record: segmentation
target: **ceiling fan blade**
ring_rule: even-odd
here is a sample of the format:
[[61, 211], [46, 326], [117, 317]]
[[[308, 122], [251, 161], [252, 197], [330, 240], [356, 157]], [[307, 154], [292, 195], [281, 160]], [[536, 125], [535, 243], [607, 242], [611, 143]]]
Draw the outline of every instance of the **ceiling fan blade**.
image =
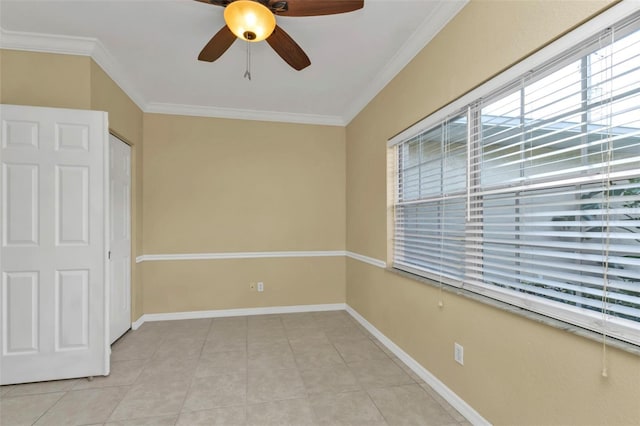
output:
[[208, 4], [210, 4], [225, 7], [234, 0], [194, 0], [196, 1]]
[[315, 16], [337, 14], [349, 12], [363, 8], [364, 4], [364, 0], [269, 0], [269, 5], [275, 14], [283, 16]]
[[225, 24], [211, 39], [205, 46], [200, 53], [198, 57], [200, 61], [212, 62], [219, 58], [233, 43], [237, 38]]
[[310, 60], [306, 54], [298, 44], [281, 28], [277, 24], [273, 32], [266, 40], [279, 56], [293, 68], [299, 71], [305, 68], [311, 64]]

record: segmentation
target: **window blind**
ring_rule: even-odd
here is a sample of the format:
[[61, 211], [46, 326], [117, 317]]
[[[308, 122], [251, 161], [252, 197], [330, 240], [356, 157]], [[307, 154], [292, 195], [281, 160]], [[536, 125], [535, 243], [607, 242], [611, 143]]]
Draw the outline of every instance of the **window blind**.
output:
[[640, 345], [640, 34], [637, 16], [631, 16], [476, 100], [439, 123], [397, 145], [397, 191], [395, 207], [394, 267], [412, 272], [626, 340]]
[[466, 173], [467, 121], [466, 114], [461, 112], [446, 120], [438, 126], [413, 138], [399, 147], [398, 164], [399, 171], [397, 193], [397, 202], [395, 206], [395, 239], [396, 266], [412, 272], [414, 268], [430, 271], [441, 279], [461, 280], [464, 275], [464, 221], [466, 198]]
[[[511, 92], [483, 102], [479, 109], [481, 125], [474, 129], [479, 135], [471, 162], [480, 166], [471, 178], [471, 192], [481, 207], [470, 208], [469, 217], [483, 224], [482, 230], [469, 230], [469, 244], [474, 247], [481, 246], [482, 257], [468, 262], [465, 281], [472, 286], [488, 289], [498, 287], [524, 297], [511, 297], [513, 303], [527, 308], [536, 298], [577, 308], [580, 313], [559, 309], [554, 315], [586, 327], [596, 321], [606, 321], [614, 327], [626, 320], [640, 322], [640, 110], [640, 31], [627, 34], [628, 24], [619, 28], [623, 37], [617, 37], [616, 29], [607, 29], [602, 34], [579, 47], [580, 57], [562, 57], [521, 78], [519, 86]], [[536, 310], [543, 312], [554, 311], [553, 304], [539, 301]], [[625, 334], [623, 325], [616, 331]]]

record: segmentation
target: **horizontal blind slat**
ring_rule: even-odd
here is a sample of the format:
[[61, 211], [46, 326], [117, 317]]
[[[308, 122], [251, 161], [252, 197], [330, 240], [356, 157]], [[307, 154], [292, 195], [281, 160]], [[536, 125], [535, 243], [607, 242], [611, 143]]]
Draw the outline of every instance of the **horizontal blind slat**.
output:
[[399, 268], [494, 297], [584, 326], [591, 323], [593, 312], [604, 312], [616, 325], [616, 337], [630, 339], [640, 345], [640, 30], [640, 13], [585, 42], [467, 106], [467, 114], [440, 115], [446, 119], [398, 145], [397, 201], [394, 205], [394, 262]]

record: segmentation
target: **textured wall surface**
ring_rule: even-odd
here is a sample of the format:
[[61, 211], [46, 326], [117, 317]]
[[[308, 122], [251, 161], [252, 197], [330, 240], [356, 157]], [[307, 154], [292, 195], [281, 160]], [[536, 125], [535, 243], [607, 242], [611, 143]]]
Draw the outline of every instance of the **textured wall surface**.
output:
[[129, 98], [90, 57], [8, 50], [0, 50], [0, 103], [76, 109], [88, 109], [106, 111], [109, 115], [109, 130], [125, 140], [132, 148], [132, 305], [132, 321], [142, 316], [142, 282], [141, 271], [135, 266], [135, 256], [141, 254], [142, 231], [142, 187], [141, 183], [142, 149], [142, 112]]
[[[305, 125], [150, 114], [146, 114], [144, 120], [144, 253], [148, 254], [311, 251], [344, 250], [346, 206], [345, 193], [345, 129], [340, 127]], [[174, 311], [333, 303], [344, 303], [345, 282], [344, 258], [295, 258], [144, 262], [145, 298], [144, 313]], [[265, 291], [259, 294], [248, 288], [251, 281], [264, 281]]]
[[[640, 356], [609, 348], [607, 358], [609, 378], [601, 377], [602, 347], [599, 343], [456, 294], [440, 290], [437, 285], [425, 284], [349, 258], [347, 262], [347, 303], [401, 347], [489, 421], [500, 425], [603, 424], [629, 425], [640, 423]], [[471, 1], [347, 127], [347, 250], [388, 261], [388, 208], [387, 139], [452, 101], [579, 24], [607, 6], [609, 2], [565, 1]], [[465, 366], [455, 363], [453, 357], [454, 341], [464, 345]]]

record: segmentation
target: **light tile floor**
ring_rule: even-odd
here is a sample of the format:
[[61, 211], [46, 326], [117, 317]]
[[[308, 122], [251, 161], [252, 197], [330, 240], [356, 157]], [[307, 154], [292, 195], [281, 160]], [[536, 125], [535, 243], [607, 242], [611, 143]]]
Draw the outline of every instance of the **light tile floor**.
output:
[[111, 374], [107, 377], [58, 381], [0, 387], [0, 422], [1, 426], [20, 425], [123, 425], [296, 425], [468, 425], [465, 419], [344, 311], [155, 322], [146, 323], [136, 331], [131, 331], [113, 345]]

